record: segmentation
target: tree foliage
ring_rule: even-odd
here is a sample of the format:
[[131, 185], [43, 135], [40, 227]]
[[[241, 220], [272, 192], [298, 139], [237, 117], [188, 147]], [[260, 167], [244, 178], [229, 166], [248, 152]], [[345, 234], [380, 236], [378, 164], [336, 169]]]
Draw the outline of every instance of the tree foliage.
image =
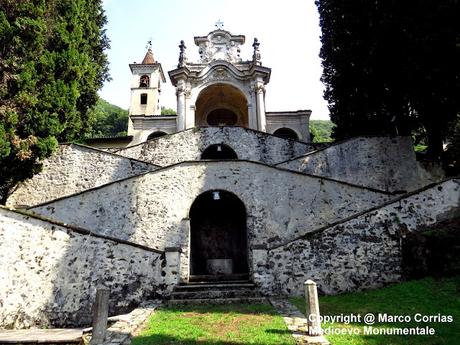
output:
[[322, 32], [321, 56], [324, 69], [322, 79], [326, 87], [324, 96], [328, 102], [332, 120], [337, 126], [334, 131], [334, 136], [339, 139], [359, 135], [407, 135], [416, 130], [427, 135], [426, 141], [432, 157], [438, 157], [442, 151], [442, 141], [457, 112], [456, 65], [456, 33], [455, 26], [457, 9], [455, 0], [389, 0], [359, 1], [317, 0]]
[[333, 128], [335, 127], [333, 123], [331, 121], [327, 120], [310, 120], [309, 124], [311, 136], [312, 136], [312, 142], [316, 143], [325, 142], [329, 142], [333, 141], [332, 134]]
[[176, 110], [169, 108], [162, 107], [161, 111], [161, 115], [176, 115]]
[[6, 191], [16, 182], [29, 177], [39, 169], [38, 160], [48, 156], [56, 146], [58, 141], [68, 141], [80, 137], [88, 130], [91, 119], [91, 108], [95, 105], [97, 98], [97, 91], [108, 77], [108, 64], [104, 51], [109, 45], [103, 27], [106, 21], [100, 0], [2, 0], [0, 7], [0, 198], [4, 200]]
[[93, 123], [91, 127], [91, 130], [86, 136], [90, 138], [103, 137], [109, 137], [124, 136], [127, 134], [128, 120], [128, 111], [99, 98], [96, 105], [92, 111], [93, 115]]

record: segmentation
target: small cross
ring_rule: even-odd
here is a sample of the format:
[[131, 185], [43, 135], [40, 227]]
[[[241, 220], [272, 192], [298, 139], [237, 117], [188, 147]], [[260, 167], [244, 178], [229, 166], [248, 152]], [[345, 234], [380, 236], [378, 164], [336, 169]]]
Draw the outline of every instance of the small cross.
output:
[[152, 39], [151, 36], [147, 43], [146, 48], [147, 49], [151, 49], [152, 47]]
[[219, 30], [221, 30], [223, 27], [224, 23], [219, 19], [215, 24], [215, 27]]

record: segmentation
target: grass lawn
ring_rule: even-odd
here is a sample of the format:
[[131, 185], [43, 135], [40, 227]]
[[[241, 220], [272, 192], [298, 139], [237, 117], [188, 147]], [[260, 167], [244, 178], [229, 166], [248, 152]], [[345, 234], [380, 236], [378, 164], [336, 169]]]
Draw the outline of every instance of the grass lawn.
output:
[[[408, 336], [396, 335], [363, 335], [365, 323], [322, 323], [323, 328], [358, 329], [361, 335], [326, 335], [327, 339], [334, 345], [394, 345], [405, 344], [442, 345], [446, 344], [453, 345], [460, 344], [460, 277], [438, 280], [430, 278], [393, 285], [378, 290], [333, 296], [320, 297], [320, 311], [322, 315], [359, 314], [363, 317], [367, 313], [385, 313], [395, 315], [407, 315], [411, 316], [412, 321], [408, 323], [384, 323], [376, 321], [373, 327], [389, 328], [410, 327], [422, 327], [429, 326], [435, 329], [435, 335], [428, 336], [412, 335]], [[423, 315], [449, 315], [453, 316], [453, 322], [416, 322], [412, 319], [417, 312]], [[291, 303], [295, 304], [301, 311], [305, 312], [304, 298], [291, 298]]]
[[283, 320], [269, 304], [231, 304], [229, 305], [207, 305], [159, 308], [150, 319], [146, 328], [132, 341], [132, 345], [149, 344], [183, 344], [206, 345], [215, 344], [219, 345], [254, 344], [260, 345], [271, 344], [282, 345], [295, 344], [294, 338], [286, 327]]

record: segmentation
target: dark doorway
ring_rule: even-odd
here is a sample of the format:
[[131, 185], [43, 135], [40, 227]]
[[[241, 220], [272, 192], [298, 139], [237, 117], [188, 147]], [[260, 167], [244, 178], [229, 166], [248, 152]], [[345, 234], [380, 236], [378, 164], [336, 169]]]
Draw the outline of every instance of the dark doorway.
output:
[[284, 139], [289, 139], [298, 140], [298, 137], [295, 131], [291, 129], [287, 128], [278, 128], [273, 134], [279, 137], [286, 138]]
[[236, 124], [238, 120], [238, 116], [232, 111], [228, 109], [217, 109], [210, 112], [207, 117], [207, 123], [211, 126], [232, 126]]
[[147, 140], [148, 140], [160, 137], [168, 134], [166, 133], [161, 131], [157, 131], [152, 133], [148, 136]]
[[[246, 214], [245, 206], [241, 200], [232, 193], [221, 190], [215, 190], [206, 192], [197, 197], [190, 210], [191, 238], [190, 263], [190, 270], [191, 280], [195, 276], [200, 276], [212, 280], [248, 275], [247, 247]], [[223, 270], [218, 269], [221, 264], [225, 266]]]
[[204, 150], [201, 156], [201, 159], [205, 160], [206, 159], [211, 160], [238, 159], [237, 155], [233, 149], [227, 145], [223, 144], [213, 144], [215, 145], [211, 145]]

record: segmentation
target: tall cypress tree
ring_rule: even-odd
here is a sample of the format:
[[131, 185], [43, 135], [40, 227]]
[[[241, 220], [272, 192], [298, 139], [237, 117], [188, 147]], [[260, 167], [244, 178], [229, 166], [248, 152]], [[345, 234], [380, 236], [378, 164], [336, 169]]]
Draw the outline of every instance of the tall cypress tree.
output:
[[0, 9], [0, 197], [4, 201], [7, 192], [16, 182], [29, 177], [40, 169], [39, 160], [50, 155], [58, 141], [69, 141], [80, 137], [87, 131], [92, 107], [97, 103], [97, 91], [108, 77], [108, 63], [104, 51], [109, 45], [104, 29], [106, 21], [100, 0], [35, 0], [31, 1], [19, 0], [3, 0]]
[[422, 129], [426, 135], [432, 157], [439, 157], [442, 149], [442, 141], [446, 134], [446, 130], [455, 117], [457, 109], [456, 101], [455, 30], [455, 16], [457, 9], [457, 0], [386, 0], [364, 1], [317, 0], [322, 32], [322, 42], [321, 55], [324, 69], [322, 79], [326, 87], [325, 98], [328, 102], [332, 120], [337, 126], [334, 132], [336, 139], [359, 135], [408, 135], [413, 131]]

